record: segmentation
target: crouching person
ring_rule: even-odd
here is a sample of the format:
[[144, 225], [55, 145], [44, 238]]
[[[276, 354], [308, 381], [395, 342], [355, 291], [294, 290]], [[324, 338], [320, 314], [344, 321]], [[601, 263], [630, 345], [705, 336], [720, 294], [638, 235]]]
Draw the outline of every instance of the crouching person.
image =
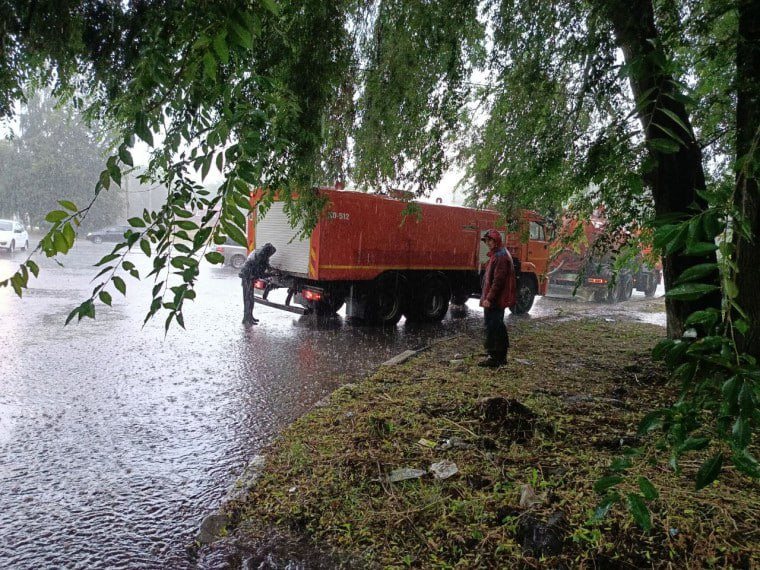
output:
[[509, 252], [503, 245], [501, 236], [498, 231], [492, 229], [487, 231], [481, 239], [489, 247], [488, 260], [485, 270], [480, 304], [484, 309], [485, 341], [484, 345], [488, 355], [487, 359], [478, 364], [483, 367], [494, 368], [506, 365], [509, 342], [508, 332], [504, 322], [505, 308], [514, 306], [516, 302], [516, 279], [513, 261]]
[[264, 277], [272, 271], [269, 261], [272, 255], [276, 252], [276, 248], [270, 243], [266, 243], [262, 248], [252, 251], [238, 274], [241, 279], [243, 294], [244, 315], [242, 323], [246, 325], [253, 325], [258, 323], [258, 320], [253, 317], [253, 310], [255, 301], [254, 288], [254, 280]]

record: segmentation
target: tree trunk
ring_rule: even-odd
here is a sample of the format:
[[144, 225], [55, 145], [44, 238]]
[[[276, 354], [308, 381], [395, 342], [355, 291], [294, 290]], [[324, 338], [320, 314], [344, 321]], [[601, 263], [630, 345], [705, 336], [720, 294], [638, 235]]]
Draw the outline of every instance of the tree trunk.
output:
[[739, 349], [760, 359], [760, 289], [757, 284], [760, 271], [760, 190], [758, 186], [758, 173], [760, 169], [760, 153], [757, 148], [760, 143], [760, 3], [756, 0], [742, 0], [738, 3], [739, 17], [739, 32], [736, 61], [737, 85], [737, 102], [736, 123], [737, 129], [736, 152], [738, 167], [736, 178], [735, 202], [751, 233], [749, 238], [740, 236], [736, 241], [736, 259], [738, 270], [736, 278], [739, 291], [737, 302], [749, 317], [750, 327], [747, 333], [739, 337]]
[[[645, 178], [652, 190], [657, 217], [675, 213], [691, 213], [688, 208], [694, 204], [702, 208], [707, 205], [697, 192], [706, 188], [701, 151], [693, 134], [689, 117], [683, 104], [680, 100], [672, 76], [664, 70], [664, 54], [659, 42], [651, 0], [595, 0], [596, 8], [613, 26], [616, 40], [623, 53], [630, 70], [630, 82], [653, 166]], [[668, 336], [672, 338], [682, 336], [686, 318], [694, 311], [708, 307], [720, 307], [720, 294], [716, 293], [694, 301], [677, 301], [666, 298], [667, 324]], [[697, 264], [716, 261], [715, 255], [700, 257], [672, 254], [663, 256], [664, 278], [666, 291], [672, 287], [680, 274], [687, 268]], [[673, 140], [668, 131], [679, 137], [682, 142], [676, 152], [664, 152], [656, 139]], [[647, 104], [639, 104], [645, 98]], [[680, 120], [674, 121], [673, 114]]]

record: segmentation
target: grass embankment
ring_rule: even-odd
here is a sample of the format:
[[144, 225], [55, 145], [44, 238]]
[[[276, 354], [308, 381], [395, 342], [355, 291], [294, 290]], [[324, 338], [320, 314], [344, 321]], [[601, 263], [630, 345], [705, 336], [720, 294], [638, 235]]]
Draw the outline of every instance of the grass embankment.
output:
[[[650, 349], [664, 333], [660, 327], [638, 323], [578, 320], [562, 322], [523, 322], [511, 330], [513, 345], [508, 366], [496, 371], [478, 368], [480, 338], [461, 337], [440, 343], [400, 366], [384, 367], [365, 381], [335, 391], [328, 403], [296, 421], [267, 450], [267, 466], [244, 506], [237, 536], [249, 544], [267, 536], [273, 527], [312, 538], [320, 547], [350, 556], [352, 567], [486, 568], [581, 567], [629, 568], [752, 567], [760, 565], [760, 487], [728, 469], [718, 483], [694, 493], [693, 476], [700, 463], [699, 457], [686, 458], [681, 476], [667, 468], [667, 453], [649, 451], [636, 462], [632, 474], [647, 476], [659, 490], [659, 498], [651, 503], [653, 530], [640, 531], [620, 504], [600, 523], [589, 522], [600, 499], [592, 487], [624, 447], [643, 443], [636, 438], [636, 426], [645, 413], [671, 401], [676, 391], [666, 383], [662, 369], [650, 361]], [[425, 470], [442, 459], [456, 463], [458, 473], [442, 481], [430, 475], [393, 483], [387, 479], [395, 469], [410, 468]], [[637, 491], [635, 475], [621, 490]]]

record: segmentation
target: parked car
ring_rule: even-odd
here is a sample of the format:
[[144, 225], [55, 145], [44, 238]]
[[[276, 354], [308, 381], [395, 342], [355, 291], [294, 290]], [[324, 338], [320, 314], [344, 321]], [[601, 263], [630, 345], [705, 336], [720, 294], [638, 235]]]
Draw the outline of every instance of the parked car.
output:
[[90, 232], [86, 235], [86, 239], [97, 244], [104, 242], [120, 242], [124, 240], [124, 235], [126, 231], [132, 229], [131, 226], [125, 225], [118, 225], [97, 230]]
[[27, 231], [21, 223], [13, 220], [4, 220], [0, 219], [0, 249], [4, 249], [11, 254], [17, 249], [28, 250], [29, 244]]
[[225, 260], [224, 265], [233, 267], [235, 269], [240, 269], [246, 261], [248, 255], [247, 248], [241, 246], [230, 238], [227, 238], [226, 244], [216, 246], [216, 251], [224, 256]]

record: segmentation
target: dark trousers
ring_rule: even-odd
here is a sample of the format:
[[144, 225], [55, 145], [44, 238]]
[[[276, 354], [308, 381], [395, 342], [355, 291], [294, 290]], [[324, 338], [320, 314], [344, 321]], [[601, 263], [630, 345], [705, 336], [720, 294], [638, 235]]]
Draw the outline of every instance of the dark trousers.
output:
[[484, 308], [485, 338], [484, 346], [490, 357], [498, 361], [502, 361], [506, 360], [507, 353], [509, 346], [509, 341], [508, 332], [504, 320], [505, 309], [501, 308]]
[[244, 314], [243, 323], [250, 323], [254, 320], [253, 314], [253, 310], [255, 302], [255, 298], [253, 284], [253, 280], [244, 278], [240, 281], [242, 282], [244, 309]]

